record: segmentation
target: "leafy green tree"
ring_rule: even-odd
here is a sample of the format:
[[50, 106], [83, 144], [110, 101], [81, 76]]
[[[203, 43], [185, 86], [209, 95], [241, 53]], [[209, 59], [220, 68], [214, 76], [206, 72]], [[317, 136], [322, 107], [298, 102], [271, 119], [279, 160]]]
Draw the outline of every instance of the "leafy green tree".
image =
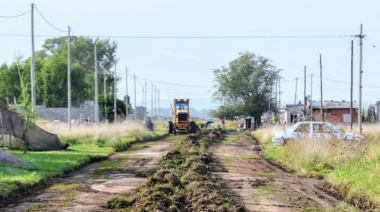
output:
[[229, 63], [229, 66], [214, 70], [215, 84], [216, 91], [214, 92], [213, 97], [216, 101], [223, 104], [216, 110], [211, 113], [216, 117], [232, 119], [238, 116], [248, 116], [253, 117], [256, 125], [261, 123], [261, 116], [267, 111], [270, 103], [273, 112], [276, 110], [275, 103], [272, 98], [270, 98], [276, 79], [278, 79], [280, 70], [271, 64], [270, 60], [261, 56], [258, 56], [253, 53], [247, 52], [245, 53], [240, 53], [238, 58]]
[[[111, 84], [115, 80], [112, 74], [107, 72], [115, 63], [117, 44], [108, 40], [99, 40], [95, 41], [89, 38], [83, 37], [72, 37], [72, 44], [71, 54], [72, 62], [71, 73], [72, 95], [72, 105], [77, 108], [84, 100], [93, 99], [95, 90], [94, 83], [94, 44], [96, 41], [98, 64], [98, 81], [99, 91], [103, 91], [103, 84], [104, 74], [107, 74], [107, 84]], [[46, 40], [42, 50], [36, 54], [40, 58], [46, 61], [46, 63], [42, 69], [41, 78], [43, 82], [40, 86], [43, 93], [43, 104], [48, 107], [67, 107], [67, 38], [61, 37]]]
[[[99, 112], [104, 116], [110, 121], [114, 121], [114, 96], [112, 95], [108, 95], [106, 99], [106, 103], [104, 100], [104, 96], [105, 95], [101, 94], [99, 96]], [[124, 116], [126, 115], [125, 110], [126, 112], [126, 107], [125, 102], [117, 99], [116, 105], [117, 109], [117, 115], [120, 116]], [[105, 110], [105, 106], [106, 104], [106, 108]], [[130, 108], [129, 106], [129, 110], [131, 110]]]
[[5, 64], [3, 64], [0, 68], [0, 78], [2, 81], [2, 83], [0, 83], [0, 108], [3, 109], [7, 108], [7, 102], [6, 100], [8, 97], [9, 101], [13, 102], [13, 97], [19, 98], [21, 94], [20, 84], [20, 80], [18, 71], [17, 67], [17, 63], [13, 63], [11, 67], [9, 67]]
[[43, 84], [42, 84], [44, 92], [43, 95], [43, 104], [47, 107], [67, 107], [67, 56], [60, 54], [54, 54], [52, 57], [51, 56], [42, 70], [42, 74]]

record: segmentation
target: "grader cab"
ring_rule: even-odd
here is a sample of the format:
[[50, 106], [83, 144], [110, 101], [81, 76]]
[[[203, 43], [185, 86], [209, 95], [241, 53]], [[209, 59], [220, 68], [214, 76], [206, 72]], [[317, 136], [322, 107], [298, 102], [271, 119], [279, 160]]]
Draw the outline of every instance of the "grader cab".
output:
[[172, 108], [173, 120], [168, 122], [168, 127], [169, 133], [174, 133], [172, 134], [181, 133], [195, 133], [196, 131], [196, 124], [194, 121], [190, 121], [190, 110], [189, 99], [174, 99], [174, 108], [172, 105]]

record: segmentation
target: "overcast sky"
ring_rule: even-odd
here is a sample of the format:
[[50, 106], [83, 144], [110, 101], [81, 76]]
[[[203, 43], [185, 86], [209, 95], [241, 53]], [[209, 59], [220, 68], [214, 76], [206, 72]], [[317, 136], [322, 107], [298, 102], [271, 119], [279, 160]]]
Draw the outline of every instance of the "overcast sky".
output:
[[[324, 0], [267, 0], [263, 1], [251, 0], [142, 0], [138, 1], [126, 0], [109, 0], [105, 1], [91, 0], [66, 0], [42, 1], [35, 0], [35, 23], [35, 49], [39, 51], [45, 40], [49, 38], [68, 35], [65, 31], [70, 25], [74, 36], [108, 38], [118, 43], [117, 56], [119, 60], [117, 67], [118, 75], [122, 78], [118, 87], [118, 98], [122, 98], [126, 92], [126, 76], [125, 71], [127, 66], [130, 75], [137, 74], [137, 102], [141, 102], [141, 92], [146, 81], [151, 92], [151, 82], [159, 89], [161, 99], [186, 98], [193, 99], [192, 103], [199, 109], [209, 109], [213, 107], [211, 96], [213, 91], [213, 70], [226, 66], [242, 52], [250, 52], [269, 58], [277, 68], [282, 69], [281, 96], [282, 105], [301, 100], [304, 93], [304, 65], [307, 70], [307, 95], [313, 94], [313, 99], [320, 99], [320, 72], [319, 55], [322, 54], [323, 84], [323, 100], [350, 100], [350, 88], [351, 40], [354, 40], [354, 100], [358, 100], [359, 64], [359, 39], [354, 36], [360, 34], [360, 24], [363, 24], [365, 38], [363, 42], [363, 101], [374, 103], [380, 100], [380, 2], [372, 0], [336, 0], [332, 1]], [[15, 55], [22, 53], [25, 59], [31, 55], [31, 28], [30, 13], [16, 18], [0, 18], [0, 62], [9, 64], [14, 61]], [[31, 2], [23, 0], [1, 0], [0, 5], [0, 16], [15, 16], [31, 10]], [[128, 91], [133, 101], [133, 77], [128, 77]], [[54, 27], [46, 23], [40, 12]], [[299, 77], [296, 96], [296, 77]], [[148, 92], [147, 99], [149, 105], [151, 95]], [[312, 87], [310, 74], [314, 74]]]

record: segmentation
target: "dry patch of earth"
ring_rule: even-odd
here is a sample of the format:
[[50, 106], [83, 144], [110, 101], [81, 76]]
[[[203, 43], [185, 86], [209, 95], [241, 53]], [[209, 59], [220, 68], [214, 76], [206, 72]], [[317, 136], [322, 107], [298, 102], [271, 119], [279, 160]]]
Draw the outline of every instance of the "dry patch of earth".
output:
[[229, 144], [215, 144], [209, 149], [213, 154], [214, 162], [211, 164], [213, 173], [221, 179], [225, 181], [229, 187], [235, 191], [237, 195], [248, 211], [298, 211], [302, 210], [323, 211], [331, 211], [340, 201], [320, 189], [322, 186], [322, 181], [317, 179], [297, 177], [283, 170], [279, 167], [269, 162], [260, 156], [260, 145], [247, 135], [242, 134], [236, 137], [236, 141]]

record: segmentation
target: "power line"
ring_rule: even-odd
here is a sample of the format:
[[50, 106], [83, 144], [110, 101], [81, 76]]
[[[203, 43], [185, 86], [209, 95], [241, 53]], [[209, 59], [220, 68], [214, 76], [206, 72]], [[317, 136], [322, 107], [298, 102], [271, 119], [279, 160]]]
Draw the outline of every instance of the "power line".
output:
[[0, 16], [0, 18], [15, 18], [20, 17], [29, 13], [31, 12], [29, 11], [23, 13], [22, 14], [10, 16]]
[[[138, 77], [136, 77], [136, 78], [152, 82], [164, 84], [171, 85], [179, 86], [188, 87], [197, 87], [210, 88], [210, 86], [205, 86], [191, 85], [181, 84], [171, 83], [159, 81], [152, 80], [144, 78]], [[129, 77], [132, 77], [130, 74]]]
[[[126, 39], [303, 39], [301, 38], [308, 39], [316, 39], [318, 38], [323, 39], [340, 38], [355, 37], [355, 35], [308, 35], [310, 36], [305, 35], [301, 36], [293, 35], [285, 36], [287, 35], [281, 36], [272, 36], [268, 35], [258, 36], [134, 36], [112, 35], [106, 35], [102, 36], [94, 35], [82, 35], [83, 37], [100, 38]], [[31, 35], [17, 34], [0, 34], [0, 36], [4, 37], [8, 36], [19, 37], [26, 37]], [[54, 35], [34, 35], [37, 37], [60, 37], [61, 35], [58, 36]], [[51, 24], [45, 19], [47, 23], [57, 30], [62, 32], [66, 32], [68, 31], [61, 30], [55, 27]]]
[[[215, 36], [211, 35], [189, 36], [140, 36], [130, 36], [117, 35], [113, 36], [98, 36], [100, 37], [104, 37], [108, 38], [110, 37], [115, 38], [136, 39], [271, 39], [275, 38], [288, 39], [311, 38], [336, 38], [351, 37], [355, 37], [355, 35], [281, 35], [277, 36], [269, 35], [263, 35], [235, 36]], [[95, 36], [89, 35], [87, 36], [89, 37], [93, 37]]]
[[[326, 80], [340, 83], [345, 84], [350, 84], [350, 82], [347, 82], [336, 80], [323, 77], [322, 79]], [[363, 85], [363, 87], [379, 88], [380, 88], [380, 86], [368, 85]], [[318, 78], [320, 77], [318, 76], [314, 76]], [[354, 85], [359, 85], [355, 83], [354, 83]]]
[[380, 52], [378, 48], [369, 40], [367, 36], [363, 38], [372, 45], [372, 47], [376, 49], [376, 50], [380, 55]]
[[64, 32], [68, 32], [69, 31], [63, 30], [62, 30], [56, 27], [49, 22], [42, 14], [35, 5], [35, 8], [40, 15], [45, 21], [46, 23], [50, 25], [50, 26], [58, 31]]

